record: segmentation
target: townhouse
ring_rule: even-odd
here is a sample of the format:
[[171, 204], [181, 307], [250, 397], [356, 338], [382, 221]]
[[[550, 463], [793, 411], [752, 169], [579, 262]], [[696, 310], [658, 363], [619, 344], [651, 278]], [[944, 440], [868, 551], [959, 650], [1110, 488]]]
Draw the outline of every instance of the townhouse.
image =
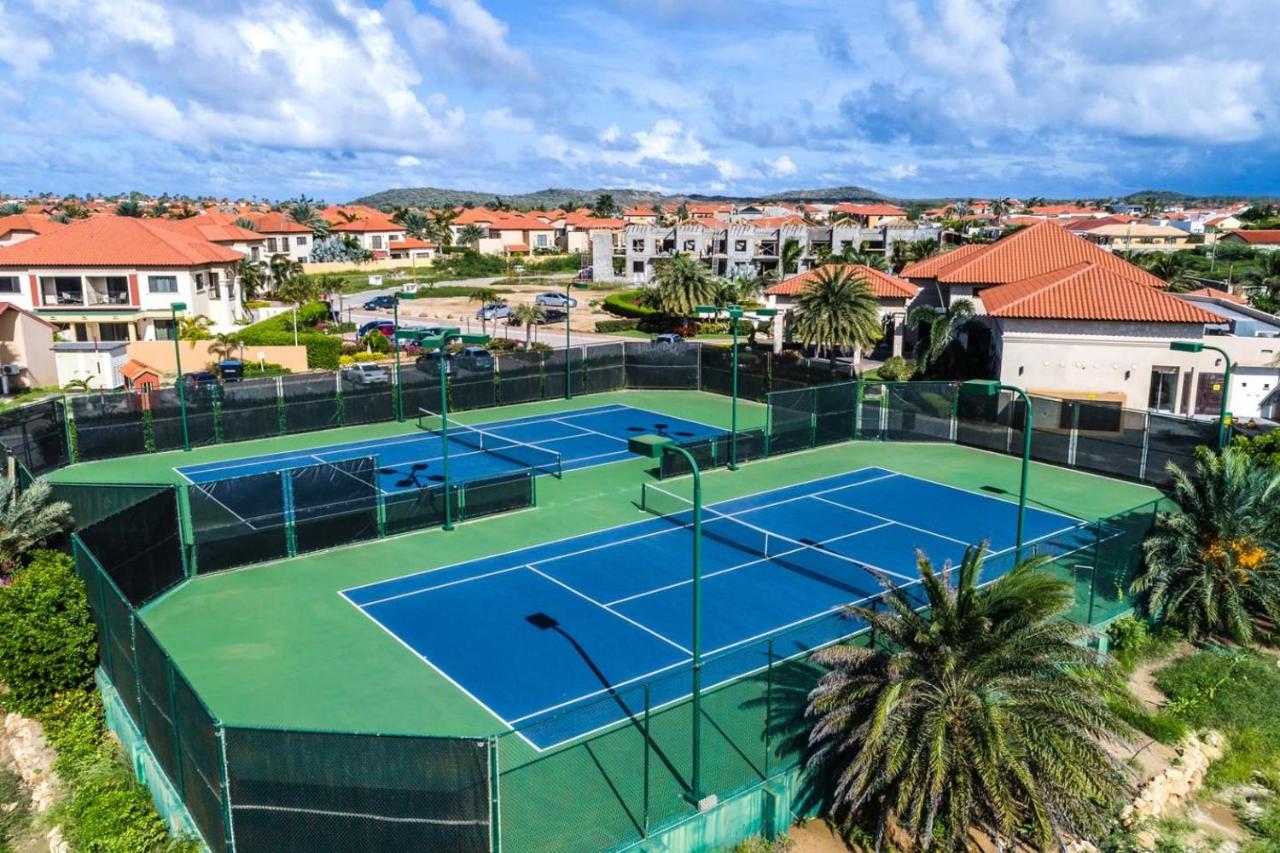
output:
[[283, 255], [296, 262], [306, 262], [310, 257], [314, 236], [311, 228], [295, 221], [279, 210], [263, 213], [246, 213], [236, 218], [243, 218], [254, 225], [254, 229], [262, 238], [262, 247], [254, 247], [250, 252], [251, 259], [256, 260], [268, 259], [278, 254]]
[[62, 227], [62, 224], [55, 221], [44, 215], [28, 213], [0, 217], [0, 248], [12, 245]]
[[393, 241], [402, 241], [406, 235], [404, 228], [384, 214], [374, 211], [351, 220], [332, 221], [330, 230], [332, 234], [342, 236], [348, 235], [355, 238], [360, 247], [372, 253], [374, 259], [384, 259], [389, 257], [389, 244]]
[[785, 333], [773, 335], [774, 351], [780, 350], [794, 320], [797, 296], [813, 284], [819, 274], [836, 274], [845, 273], [858, 277], [867, 283], [877, 299], [884, 336], [881, 345], [887, 355], [900, 356], [904, 354], [904, 342], [906, 331], [906, 315], [919, 290], [918, 286], [906, 280], [865, 265], [849, 264], [831, 264], [789, 277], [767, 288], [763, 293], [768, 306], [779, 310], [779, 325]]

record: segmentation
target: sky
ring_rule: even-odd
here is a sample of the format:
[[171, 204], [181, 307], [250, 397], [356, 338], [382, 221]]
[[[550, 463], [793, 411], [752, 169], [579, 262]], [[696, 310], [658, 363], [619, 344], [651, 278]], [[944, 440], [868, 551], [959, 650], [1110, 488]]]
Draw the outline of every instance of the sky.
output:
[[743, 0], [0, 0], [0, 192], [113, 193], [131, 191], [342, 201], [390, 187], [433, 186], [512, 194], [549, 187], [631, 187], [669, 192], [744, 195], [853, 184], [898, 197], [1037, 195], [1055, 198], [1121, 195], [1148, 187], [1202, 194], [1280, 194], [1280, 16], [1272, 0]]

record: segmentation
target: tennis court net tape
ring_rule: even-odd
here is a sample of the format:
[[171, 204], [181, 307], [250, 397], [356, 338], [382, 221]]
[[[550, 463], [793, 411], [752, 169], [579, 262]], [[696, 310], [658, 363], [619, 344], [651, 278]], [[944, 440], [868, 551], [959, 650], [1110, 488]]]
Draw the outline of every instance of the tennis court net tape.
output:
[[[449, 419], [447, 423], [448, 441], [488, 453], [510, 462], [558, 477], [562, 475], [562, 455], [555, 451], [512, 439]], [[424, 408], [418, 408], [418, 428], [441, 435], [446, 422], [441, 415]]]
[[[876, 566], [830, 550], [827, 544], [868, 531], [862, 528], [821, 541], [797, 539], [756, 525], [703, 505], [703, 536], [724, 543], [762, 559], [784, 562], [801, 554], [817, 554], [865, 573], [878, 572], [897, 582], [905, 579]], [[694, 505], [691, 500], [646, 482], [642, 484], [641, 509], [691, 530]], [[832, 563], [820, 572], [826, 575]], [[804, 566], [805, 570], [814, 571], [814, 566]]]

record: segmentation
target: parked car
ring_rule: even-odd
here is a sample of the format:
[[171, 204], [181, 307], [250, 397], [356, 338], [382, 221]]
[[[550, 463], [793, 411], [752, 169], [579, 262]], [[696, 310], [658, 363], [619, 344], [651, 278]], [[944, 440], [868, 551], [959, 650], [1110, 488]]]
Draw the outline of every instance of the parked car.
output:
[[554, 292], [547, 292], [536, 295], [535, 303], [540, 306], [546, 307], [563, 308], [568, 307], [570, 308], [577, 307], [577, 300], [562, 293]]
[[357, 339], [362, 338], [371, 331], [378, 331], [386, 337], [390, 338], [394, 336], [395, 326], [391, 321], [383, 320], [376, 320], [365, 323], [359, 327], [357, 334]]
[[244, 376], [244, 365], [242, 361], [238, 359], [225, 359], [218, 362], [218, 372], [221, 378], [225, 382], [240, 381]]
[[593, 281], [593, 266], [588, 266], [579, 270], [576, 276], [576, 281]]
[[556, 309], [545, 309], [538, 323], [549, 324], [563, 322], [568, 316], [568, 312]]
[[654, 336], [651, 340], [652, 346], [672, 346], [683, 343], [685, 339], [680, 334], [672, 333], [663, 333]]
[[485, 305], [476, 312], [476, 319], [485, 320], [491, 320], [504, 319], [509, 317], [511, 312], [510, 307], [502, 303], [490, 303]]
[[343, 378], [354, 384], [388, 384], [391, 380], [390, 373], [381, 365], [370, 363], [358, 363], [343, 369]]
[[466, 346], [453, 357], [460, 367], [478, 370], [491, 370], [493, 366], [493, 357], [487, 349], [477, 346]]
[[199, 386], [199, 385], [214, 384], [218, 383], [218, 375], [211, 371], [203, 370], [201, 371], [193, 371], [184, 373], [184, 381], [189, 384]]
[[379, 295], [367, 301], [362, 306], [364, 310], [369, 310], [390, 309], [394, 307], [396, 299], [390, 295]]

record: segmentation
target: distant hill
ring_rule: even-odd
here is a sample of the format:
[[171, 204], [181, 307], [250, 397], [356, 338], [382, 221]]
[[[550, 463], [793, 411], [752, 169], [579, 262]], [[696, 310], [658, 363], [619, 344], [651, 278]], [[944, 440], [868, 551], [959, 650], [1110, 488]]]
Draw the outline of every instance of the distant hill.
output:
[[890, 201], [886, 196], [863, 187], [847, 186], [829, 188], [792, 190], [761, 196], [738, 196], [691, 194], [665, 194], [627, 188], [596, 188], [592, 189], [550, 188], [528, 193], [505, 195], [472, 191], [429, 187], [419, 188], [393, 188], [356, 199], [352, 203], [383, 209], [403, 207], [423, 207], [432, 208], [470, 204], [474, 206], [491, 205], [499, 200], [512, 207], [526, 209], [540, 207], [553, 208], [583, 205], [590, 206], [600, 194], [612, 195], [615, 203], [623, 207], [678, 203], [682, 201], [733, 201], [737, 202], [771, 200], [825, 202], [849, 201], [860, 202]]
[[1122, 198], [1123, 202], [1131, 204], [1140, 204], [1149, 199], [1154, 199], [1163, 204], [1184, 204], [1197, 200], [1198, 197], [1175, 191], [1167, 190], [1156, 190], [1152, 189], [1134, 192]]

